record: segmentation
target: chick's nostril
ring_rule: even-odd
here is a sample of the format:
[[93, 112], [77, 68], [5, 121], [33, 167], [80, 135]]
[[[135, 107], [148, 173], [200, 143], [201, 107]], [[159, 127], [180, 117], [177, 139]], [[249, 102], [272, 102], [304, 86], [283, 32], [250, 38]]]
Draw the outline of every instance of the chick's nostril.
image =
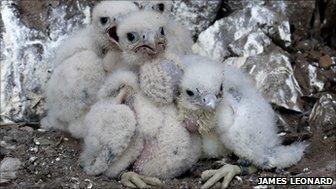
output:
[[146, 39], [145, 35], [143, 35], [143, 39]]
[[204, 98], [201, 100], [204, 102], [206, 102], [206, 99]]

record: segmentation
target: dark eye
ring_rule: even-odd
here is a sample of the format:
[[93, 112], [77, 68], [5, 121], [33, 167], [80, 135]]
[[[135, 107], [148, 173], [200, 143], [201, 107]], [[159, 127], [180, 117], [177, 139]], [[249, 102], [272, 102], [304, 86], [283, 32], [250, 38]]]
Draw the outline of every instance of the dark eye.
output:
[[133, 41], [135, 39], [135, 35], [132, 33], [127, 33], [127, 37], [129, 41]]
[[190, 90], [186, 90], [187, 95], [192, 96], [195, 94]]
[[166, 6], [162, 3], [161, 3], [156, 6], [158, 6], [158, 10], [161, 12], [163, 12], [165, 7]]
[[129, 41], [133, 41], [135, 38], [134, 34], [130, 33], [127, 33], [127, 37]]
[[161, 35], [163, 35], [164, 37], [165, 33], [163, 27], [160, 27], [160, 31]]
[[220, 87], [220, 91], [223, 91], [223, 84], [221, 84]]
[[109, 18], [107, 17], [100, 17], [100, 22], [103, 26], [104, 25], [108, 22]]

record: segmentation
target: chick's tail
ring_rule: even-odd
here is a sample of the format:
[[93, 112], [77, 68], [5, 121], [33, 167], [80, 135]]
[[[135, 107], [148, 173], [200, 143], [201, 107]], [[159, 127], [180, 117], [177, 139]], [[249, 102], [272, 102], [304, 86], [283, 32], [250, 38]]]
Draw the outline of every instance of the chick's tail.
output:
[[290, 145], [281, 145], [277, 146], [271, 150], [271, 153], [269, 158], [268, 167], [273, 168], [275, 167], [280, 168], [284, 168], [289, 167], [297, 163], [302, 157], [304, 153], [304, 151], [309, 144], [306, 142], [297, 142]]

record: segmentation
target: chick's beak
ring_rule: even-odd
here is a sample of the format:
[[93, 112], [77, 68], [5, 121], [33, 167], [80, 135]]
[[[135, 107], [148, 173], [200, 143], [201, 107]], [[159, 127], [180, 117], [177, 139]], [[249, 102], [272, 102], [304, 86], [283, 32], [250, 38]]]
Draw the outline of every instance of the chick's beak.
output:
[[119, 45], [119, 37], [117, 35], [117, 31], [116, 33], [117, 29], [117, 26], [113, 26], [111, 27], [110, 27], [106, 29], [106, 33], [108, 37], [109, 40], [113, 43], [117, 45]]
[[208, 110], [215, 110], [218, 104], [218, 100], [216, 96], [212, 94], [208, 94], [204, 96], [203, 96], [202, 100], [203, 102], [203, 106]]
[[141, 36], [141, 41], [138, 46], [137, 46], [135, 50], [138, 51], [140, 50], [143, 51], [149, 55], [155, 55], [161, 53], [165, 48], [164, 41], [163, 41], [157, 37], [155, 33], [148, 33]]

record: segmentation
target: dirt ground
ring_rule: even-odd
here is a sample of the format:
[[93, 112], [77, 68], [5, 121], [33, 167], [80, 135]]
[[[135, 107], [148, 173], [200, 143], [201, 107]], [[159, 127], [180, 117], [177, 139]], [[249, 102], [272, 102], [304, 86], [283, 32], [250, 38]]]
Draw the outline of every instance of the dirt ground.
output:
[[[90, 176], [84, 173], [78, 162], [78, 158], [82, 147], [82, 142], [73, 138], [66, 133], [55, 131], [46, 132], [33, 125], [28, 126], [24, 125], [9, 125], [0, 127], [2, 142], [3, 147], [5, 143], [8, 148], [1, 148], [1, 160], [5, 157], [14, 157], [20, 159], [23, 164], [22, 168], [18, 171], [17, 179], [2, 184], [0, 188], [100, 188], [124, 188], [117, 180], [108, 178], [105, 176]], [[246, 176], [242, 176], [231, 183], [229, 187], [236, 188], [251, 188], [255, 185], [258, 189], [264, 186], [257, 186], [258, 177], [271, 176], [299, 177], [306, 176], [316, 176], [333, 177], [334, 182], [336, 178], [336, 136], [326, 138], [317, 133], [309, 139], [310, 145], [303, 159], [296, 165], [286, 170], [259, 171], [258, 173]], [[213, 159], [211, 160], [203, 160], [198, 163], [188, 172], [178, 178], [164, 181], [164, 188], [199, 188], [201, 185], [200, 176], [202, 171], [211, 168], [218, 168], [220, 165]], [[288, 188], [288, 186], [276, 187], [277, 188]], [[233, 157], [230, 162], [234, 163]], [[303, 186], [297, 186], [299, 189]]]

